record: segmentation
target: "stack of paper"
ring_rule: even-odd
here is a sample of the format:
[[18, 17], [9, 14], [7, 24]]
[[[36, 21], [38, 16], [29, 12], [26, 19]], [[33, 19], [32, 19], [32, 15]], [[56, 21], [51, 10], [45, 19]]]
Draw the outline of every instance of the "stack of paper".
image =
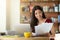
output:
[[52, 28], [53, 24], [54, 23], [43, 23], [37, 26], [35, 26], [35, 32], [37, 35], [49, 33]]

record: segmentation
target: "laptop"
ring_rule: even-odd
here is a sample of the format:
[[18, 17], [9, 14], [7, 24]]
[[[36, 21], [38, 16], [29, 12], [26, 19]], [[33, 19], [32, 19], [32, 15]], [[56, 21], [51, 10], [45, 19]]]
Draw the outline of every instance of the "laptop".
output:
[[31, 32], [30, 24], [20, 24], [18, 25], [17, 25], [14, 27], [15, 31], [19, 34], [24, 34], [24, 32]]
[[36, 35], [42, 35], [50, 32], [51, 28], [52, 30], [53, 23], [43, 23], [37, 26], [35, 26], [35, 31]]

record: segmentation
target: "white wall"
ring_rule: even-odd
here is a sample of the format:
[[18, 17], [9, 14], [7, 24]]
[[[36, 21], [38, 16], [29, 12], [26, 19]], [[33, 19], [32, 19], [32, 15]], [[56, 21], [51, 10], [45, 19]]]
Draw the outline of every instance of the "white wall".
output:
[[14, 29], [16, 25], [20, 25], [20, 0], [8, 0], [10, 1], [7, 0], [7, 30], [16, 30]]
[[6, 0], [0, 0], [0, 32], [5, 32], [6, 30]]
[[7, 0], [6, 2], [7, 6], [6, 4], [7, 7], [6, 8], [7, 12], [6, 10], [7, 14], [6, 18], [7, 16], [7, 23], [6, 21], [7, 26], [7, 30], [13, 30], [14, 29], [14, 25], [17, 24], [19, 24], [20, 20], [20, 0]]
[[10, 21], [11, 17], [10, 19], [11, 9], [11, 0], [6, 0], [6, 29], [9, 30], [10, 30]]
[[13, 29], [15, 25], [15, 24], [19, 24], [20, 22], [20, 0], [11, 0], [11, 9], [10, 18], [11, 16], [10, 21], [10, 25], [12, 31]]

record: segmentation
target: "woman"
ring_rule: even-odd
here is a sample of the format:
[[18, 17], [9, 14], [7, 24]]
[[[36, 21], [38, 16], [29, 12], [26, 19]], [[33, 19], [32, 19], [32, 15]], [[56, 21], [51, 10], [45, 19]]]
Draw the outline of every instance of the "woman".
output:
[[[40, 25], [38, 24], [47, 23], [45, 22], [50, 23], [52, 22], [51, 19], [47, 19], [43, 11], [43, 8], [37, 5], [37, 6], [34, 7], [32, 11], [31, 21], [30, 25], [33, 33], [35, 33], [35, 26]], [[55, 34], [54, 27], [52, 27], [51, 31], [45, 35], [51, 36], [55, 36]]]

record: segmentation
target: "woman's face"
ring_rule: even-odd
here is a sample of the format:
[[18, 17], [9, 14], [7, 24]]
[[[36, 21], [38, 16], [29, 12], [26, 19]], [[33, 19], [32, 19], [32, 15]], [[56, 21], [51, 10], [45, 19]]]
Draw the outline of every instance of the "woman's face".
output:
[[35, 10], [35, 16], [38, 20], [42, 18], [42, 12], [39, 10]]

